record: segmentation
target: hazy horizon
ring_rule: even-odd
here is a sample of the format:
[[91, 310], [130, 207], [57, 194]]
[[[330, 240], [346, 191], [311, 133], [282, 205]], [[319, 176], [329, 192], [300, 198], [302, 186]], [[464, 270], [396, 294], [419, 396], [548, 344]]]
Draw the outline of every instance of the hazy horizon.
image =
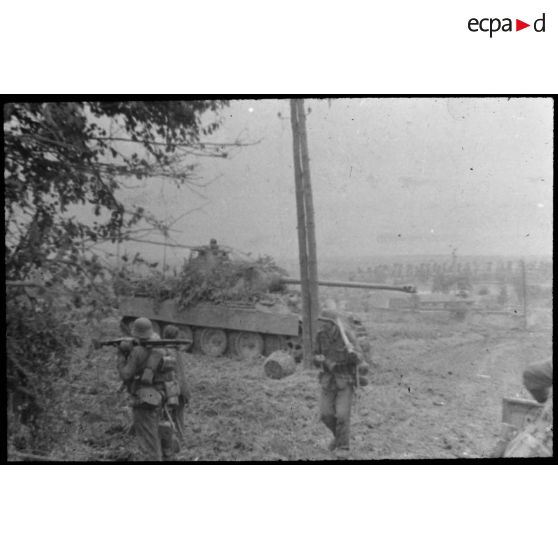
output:
[[[460, 255], [514, 258], [552, 256], [553, 203], [553, 101], [547, 98], [351, 98], [327, 100], [306, 99], [308, 136], [319, 261], [338, 258], [408, 257], [419, 254], [424, 257]], [[169, 242], [191, 246], [206, 243], [214, 237], [221, 243], [255, 255], [270, 254], [279, 261], [298, 258], [291, 129], [288, 98], [234, 101], [221, 113], [222, 125], [211, 141], [242, 141], [254, 144], [233, 150], [229, 159], [198, 159], [200, 181], [209, 183], [199, 194], [156, 179], [122, 197], [126, 202], [147, 205], [158, 217], [171, 219], [190, 212], [173, 226]], [[161, 261], [163, 247], [128, 243], [124, 249]], [[180, 249], [167, 248], [167, 261], [185, 257]], [[145, 238], [161, 242], [164, 238], [155, 234]]]

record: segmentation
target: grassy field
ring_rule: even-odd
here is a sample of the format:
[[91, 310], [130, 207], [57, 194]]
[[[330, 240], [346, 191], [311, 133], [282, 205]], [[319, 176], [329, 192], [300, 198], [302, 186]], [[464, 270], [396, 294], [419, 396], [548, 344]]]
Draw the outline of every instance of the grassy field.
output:
[[[551, 329], [539, 326], [526, 333], [512, 323], [456, 321], [444, 315], [401, 314], [377, 315], [362, 315], [372, 341], [375, 366], [370, 385], [362, 390], [356, 401], [352, 422], [351, 452], [340, 457], [328, 451], [329, 432], [318, 420], [319, 393], [316, 370], [304, 370], [299, 366], [296, 373], [281, 380], [268, 379], [263, 372], [263, 357], [250, 363], [223, 357], [212, 358], [201, 355], [186, 355], [192, 400], [187, 412], [187, 439], [178, 457], [179, 461], [292, 461], [350, 459], [381, 460], [392, 459], [485, 458], [497, 441], [500, 428], [501, 400], [504, 396], [528, 397], [520, 382], [521, 370], [528, 362], [551, 354]], [[61, 443], [51, 451], [50, 457], [64, 461], [125, 461], [131, 459], [129, 426], [131, 422], [126, 393], [121, 391], [115, 368], [115, 349], [94, 350], [87, 344], [76, 352], [71, 381], [63, 405], [67, 429]], [[88, 329], [90, 337], [119, 335], [116, 318]]]

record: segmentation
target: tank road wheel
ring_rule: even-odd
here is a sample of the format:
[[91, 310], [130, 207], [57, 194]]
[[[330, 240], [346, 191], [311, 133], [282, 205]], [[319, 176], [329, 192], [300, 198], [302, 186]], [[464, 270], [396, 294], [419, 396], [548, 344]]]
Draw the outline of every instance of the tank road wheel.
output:
[[[177, 327], [179, 331], [178, 339], [190, 339], [193, 341], [194, 337], [193, 330], [188, 326], [182, 325]], [[178, 346], [178, 350], [185, 352], [189, 352], [192, 350], [193, 344], [191, 345], [186, 345]]]
[[233, 332], [230, 336], [231, 342], [230, 349], [233, 354], [245, 360], [251, 360], [263, 354], [264, 346], [264, 340], [260, 334], [251, 332]]
[[203, 328], [195, 331], [195, 344], [203, 354], [214, 357], [221, 356], [225, 351], [227, 347], [227, 337], [225, 332], [221, 329], [209, 328]]
[[287, 339], [283, 336], [277, 335], [273, 335], [269, 334], [264, 336], [264, 354], [269, 355], [274, 352], [280, 350], [287, 350]]

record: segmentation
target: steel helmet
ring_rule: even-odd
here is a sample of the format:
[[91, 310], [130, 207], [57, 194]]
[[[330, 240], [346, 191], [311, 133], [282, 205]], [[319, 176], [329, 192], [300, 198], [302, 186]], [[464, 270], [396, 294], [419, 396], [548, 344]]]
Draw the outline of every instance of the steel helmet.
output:
[[163, 331], [163, 338], [166, 339], [174, 339], [178, 338], [179, 332], [179, 328], [171, 324], [170, 324], [166, 326], [165, 327]]
[[320, 314], [318, 319], [321, 320], [325, 321], [336, 322], [336, 320], [340, 318], [340, 315], [335, 310], [329, 309], [324, 309]]
[[132, 326], [131, 331], [132, 335], [140, 339], [150, 339], [154, 332], [153, 327], [151, 322], [148, 318], [142, 317], [138, 317], [134, 322]]

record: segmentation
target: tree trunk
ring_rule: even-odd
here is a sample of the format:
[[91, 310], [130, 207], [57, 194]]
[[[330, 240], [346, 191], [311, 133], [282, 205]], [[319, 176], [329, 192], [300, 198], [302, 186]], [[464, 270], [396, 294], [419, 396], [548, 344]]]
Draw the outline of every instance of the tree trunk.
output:
[[292, 374], [296, 371], [296, 367], [294, 359], [288, 352], [282, 351], [276, 351], [267, 357], [264, 363], [264, 372], [269, 378], [276, 379], [280, 379]]

